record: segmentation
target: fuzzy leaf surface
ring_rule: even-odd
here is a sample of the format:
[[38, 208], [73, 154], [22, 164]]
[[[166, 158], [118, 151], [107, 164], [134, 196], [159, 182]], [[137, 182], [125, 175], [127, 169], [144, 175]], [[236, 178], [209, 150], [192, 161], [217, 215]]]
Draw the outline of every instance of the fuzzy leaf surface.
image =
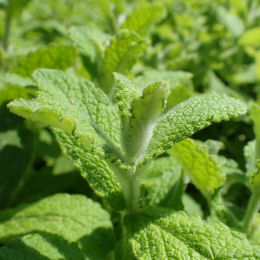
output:
[[139, 216], [127, 216], [125, 220], [130, 246], [134, 256], [138, 259], [195, 259], [243, 259], [256, 259], [253, 247], [249, 242], [244, 234], [232, 230], [223, 224], [219, 222], [208, 223], [204, 221], [199, 217], [190, 217], [183, 213], [178, 213], [156, 208], [145, 212]]
[[165, 112], [169, 110], [179, 103], [191, 97], [193, 92], [191, 79], [192, 75], [190, 73], [181, 71], [165, 71], [147, 70], [140, 76], [135, 79], [135, 83], [138, 87], [142, 89], [145, 86], [149, 85], [153, 83], [159, 79], [164, 80], [169, 84], [170, 90], [169, 97], [168, 95], [166, 107], [164, 111]]
[[166, 100], [169, 93], [169, 88], [166, 82], [159, 81], [150, 85], [143, 90], [142, 96], [133, 100], [131, 104], [131, 114], [129, 118], [127, 123], [122, 126], [122, 134], [123, 147], [126, 153], [126, 155], [129, 161], [136, 163], [148, 145], [152, 135], [153, 129], [157, 121], [165, 106]]
[[125, 30], [116, 35], [110, 42], [110, 43], [105, 50], [104, 58], [102, 63], [100, 67], [100, 83], [102, 88], [106, 93], [110, 93], [113, 86], [113, 72], [117, 72], [125, 74], [129, 71], [136, 62], [138, 58], [144, 51], [146, 47], [146, 44], [136, 33]]
[[186, 139], [174, 145], [172, 149], [168, 151], [180, 164], [190, 177], [193, 183], [202, 193], [207, 195], [212, 194], [215, 190], [223, 185], [225, 178], [225, 176], [218, 165], [217, 161], [210, 156], [205, 145], [198, 143], [191, 139]]
[[210, 124], [224, 120], [229, 120], [245, 114], [247, 110], [246, 105], [237, 99], [231, 98], [225, 95], [220, 95], [214, 92], [210, 92], [205, 94], [191, 98], [177, 105], [164, 116], [159, 121], [154, 129], [153, 136], [146, 152], [146, 157], [153, 157], [160, 154], [169, 149], [176, 143], [190, 136], [196, 132], [210, 125]]
[[174, 158], [168, 157], [163, 157], [155, 160], [151, 162], [145, 170], [142, 176], [140, 181], [142, 190], [145, 195], [142, 199], [142, 206], [154, 206], [160, 203], [168, 194], [173, 187], [181, 177], [181, 167]]
[[108, 140], [116, 145], [119, 141], [119, 117], [117, 113], [109, 104], [107, 96], [90, 81], [79, 79], [72, 75], [60, 71], [44, 69], [39, 69], [34, 73], [34, 77], [38, 84], [39, 88], [39, 94], [37, 98], [32, 100], [27, 100], [21, 99], [13, 101], [9, 105], [10, 110], [15, 113], [31, 120], [39, 122], [44, 126], [51, 126], [56, 127], [55, 132], [57, 137], [64, 152], [68, 154], [98, 195], [107, 199], [112, 203], [120, 201], [122, 203], [122, 198], [121, 189], [106, 161], [103, 146], [106, 144], [104, 140]]
[[[25, 204], [13, 209], [9, 209], [1, 212], [0, 217], [0, 241], [8, 246], [0, 248], [0, 256], [4, 259], [12, 259], [11, 256], [19, 256], [23, 255], [23, 258], [12, 258], [15, 259], [59, 259], [63, 258], [72, 259], [72, 255], [81, 257], [76, 259], [105, 259], [105, 255], [113, 246], [114, 239], [111, 230], [112, 226], [109, 215], [106, 211], [103, 210], [99, 204], [81, 195], [56, 194], [56, 195], [43, 199], [33, 204]], [[100, 243], [106, 243], [103, 252], [100, 252]], [[33, 255], [37, 258], [28, 258]], [[41, 256], [46, 258], [38, 258]]]
[[50, 45], [46, 47], [40, 47], [35, 50], [30, 52], [25, 56], [18, 57], [17, 65], [12, 69], [12, 73], [15, 73], [25, 77], [30, 77], [34, 70], [38, 68], [46, 68], [63, 70], [71, 66], [76, 56], [76, 49], [71, 45], [59, 44], [54, 45]]

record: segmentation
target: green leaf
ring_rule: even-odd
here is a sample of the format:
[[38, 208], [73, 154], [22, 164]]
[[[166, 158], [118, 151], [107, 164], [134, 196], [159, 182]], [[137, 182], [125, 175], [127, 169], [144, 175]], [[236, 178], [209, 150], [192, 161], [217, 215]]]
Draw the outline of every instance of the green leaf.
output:
[[165, 199], [168, 194], [173, 187], [181, 177], [181, 168], [179, 164], [173, 158], [169, 157], [164, 157], [155, 160], [151, 162], [145, 170], [141, 177], [140, 184], [141, 182], [141, 189], [143, 194], [143, 198], [141, 198], [141, 203], [143, 207], [154, 206], [160, 203], [164, 199]]
[[6, 74], [4, 79], [4, 83], [3, 87], [0, 88], [0, 105], [8, 101], [21, 97], [25, 98], [29, 98], [35, 95], [36, 89], [35, 83], [29, 78], [27, 78], [20, 76], [16, 74]]
[[125, 221], [129, 243], [133, 256], [138, 259], [213, 259], [256, 259], [258, 258], [254, 256], [253, 247], [246, 238], [244, 234], [232, 230], [220, 222], [209, 223], [202, 220], [198, 217], [190, 217], [183, 213], [178, 213], [158, 208], [154, 208], [139, 215], [127, 216]]
[[255, 157], [255, 161], [256, 160], [260, 159], [260, 106], [256, 105], [258, 104], [253, 104], [251, 108], [251, 117], [253, 121], [254, 125], [254, 130], [256, 137]]
[[248, 142], [246, 146], [244, 148], [244, 155], [246, 162], [246, 172], [248, 173], [252, 173], [256, 171], [257, 170], [256, 165], [256, 153], [255, 155], [256, 141], [254, 140], [249, 142]]
[[11, 111], [31, 120], [39, 122], [44, 126], [52, 126], [57, 128], [54, 131], [64, 152], [70, 156], [75, 164], [81, 171], [83, 175], [88, 181], [90, 185], [96, 192], [100, 196], [106, 199], [117, 207], [123, 203], [122, 190], [105, 160], [103, 145], [108, 145], [116, 146], [119, 141], [119, 116], [116, 112], [109, 104], [108, 97], [90, 81], [76, 78], [75, 76], [60, 71], [43, 69], [39, 69], [33, 74], [39, 88], [39, 96], [33, 100], [27, 100], [21, 99], [13, 101], [8, 105]]
[[[0, 213], [0, 241], [8, 246], [0, 248], [0, 256], [6, 259], [11, 259], [11, 256], [18, 256], [23, 254], [29, 258], [13, 258], [16, 259], [35, 259], [28, 257], [35, 255], [36, 257], [45, 256], [45, 258], [34, 258], [37, 259], [59, 259], [64, 258], [73, 260], [72, 256], [82, 256], [76, 259], [106, 259], [106, 254], [113, 248], [114, 238], [112, 232], [112, 226], [109, 214], [97, 203], [81, 195], [56, 194], [56, 195], [46, 198], [33, 204], [28, 204], [22, 205], [17, 208], [5, 210]], [[99, 249], [102, 244], [102, 250]], [[9, 244], [12, 239], [14, 241]], [[18, 238], [22, 239], [14, 240]]]
[[245, 26], [243, 22], [239, 16], [232, 14], [226, 10], [223, 6], [218, 6], [216, 9], [219, 23], [224, 25], [227, 29], [234, 37], [238, 37], [243, 34], [244, 30], [245, 30]]
[[131, 31], [134, 31], [143, 36], [145, 36], [149, 31], [152, 25], [153, 25], [163, 19], [165, 15], [165, 13], [162, 5], [158, 4], [153, 4], [149, 3], [151, 4], [143, 5], [134, 9], [123, 23], [121, 27], [123, 29], [127, 29]]
[[246, 105], [240, 101], [225, 95], [216, 94], [215, 92], [211, 92], [191, 98], [177, 105], [164, 116], [159, 121], [154, 129], [153, 136], [146, 152], [147, 158], [157, 156], [169, 149], [176, 143], [190, 136], [196, 132], [208, 126], [212, 123], [219, 122], [223, 120], [229, 120], [244, 114], [246, 113], [247, 109]]
[[260, 27], [255, 27], [248, 30], [241, 36], [239, 40], [239, 44], [248, 47], [246, 46], [255, 47], [259, 47], [260, 45]]
[[85, 66], [89, 73], [90, 72], [93, 77], [97, 77], [98, 75], [98, 63], [102, 56], [104, 43], [110, 39], [109, 35], [108, 35], [101, 31], [97, 29], [92, 29], [84, 27], [79, 26], [75, 26], [69, 29], [69, 37], [71, 40], [74, 46], [78, 48], [81, 55], [82, 55], [82, 59]]
[[170, 89], [170, 93], [167, 99], [167, 103], [164, 112], [166, 112], [170, 109], [172, 108], [179, 103], [191, 97], [193, 91], [191, 78], [192, 76], [190, 73], [181, 71], [165, 71], [147, 70], [140, 76], [135, 79], [135, 83], [138, 87], [142, 89], [143, 87], [151, 84], [158, 80], [158, 79], [167, 81], [169, 85]]
[[148, 145], [150, 140], [152, 136], [153, 129], [159, 117], [165, 106], [167, 97], [169, 93], [169, 88], [166, 82], [158, 81], [151, 85], [150, 85], [143, 90], [143, 95], [139, 98], [133, 100], [131, 104], [131, 115], [126, 123], [122, 125], [122, 145], [124, 149], [128, 161], [137, 164], [144, 151]]
[[5, 247], [0, 247], [0, 260], [10, 260], [14, 259], [25, 260], [29, 259], [38, 260], [53, 260], [66, 259], [70, 260], [75, 259], [81, 260], [85, 259], [82, 251], [78, 248], [76, 244], [71, 244], [67, 241], [58, 236], [52, 234], [46, 233], [36, 232], [38, 233], [26, 235], [20, 239], [13, 241]]
[[113, 85], [113, 72], [117, 72], [125, 74], [129, 71], [136, 62], [139, 57], [144, 51], [146, 47], [146, 43], [136, 34], [132, 32], [126, 30], [121, 32], [114, 37], [110, 42], [105, 51], [104, 59], [100, 67], [100, 84], [102, 88], [106, 93], [110, 93], [112, 89]]
[[225, 180], [225, 176], [222, 172], [217, 163], [208, 153], [206, 146], [202, 144], [196, 142], [191, 139], [186, 139], [176, 144], [169, 152], [181, 165], [190, 177], [193, 183], [201, 192], [207, 196], [213, 193], [215, 190], [223, 185]]
[[17, 65], [12, 69], [12, 73], [15, 73], [25, 77], [30, 77], [34, 70], [38, 68], [50, 68], [63, 70], [71, 66], [76, 56], [76, 52], [75, 48], [71, 45], [59, 44], [54, 45], [50, 45], [46, 47], [40, 47], [34, 51], [30, 52], [25, 56], [18, 57]]

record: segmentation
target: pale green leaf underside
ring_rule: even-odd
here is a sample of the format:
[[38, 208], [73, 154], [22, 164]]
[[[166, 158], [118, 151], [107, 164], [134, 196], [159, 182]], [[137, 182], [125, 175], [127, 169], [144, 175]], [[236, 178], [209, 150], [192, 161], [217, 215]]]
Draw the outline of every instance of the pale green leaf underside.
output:
[[170, 157], [162, 157], [164, 158], [159, 158], [151, 162], [145, 170], [142, 176], [140, 181], [141, 185], [141, 188], [144, 192], [145, 196], [141, 200], [142, 206], [155, 206], [166, 197], [171, 189], [176, 183], [179, 179], [181, 175], [181, 166], [177, 163], [175, 159]]
[[194, 260], [209, 259], [215, 260], [234, 259], [257, 259], [254, 255], [252, 246], [246, 238], [244, 234], [230, 230], [227, 226], [219, 222], [208, 223], [202, 220], [198, 217], [191, 217], [187, 216], [183, 213], [173, 213], [162, 209], [154, 208], [139, 216], [128, 216], [125, 221], [128, 233], [129, 241], [131, 247], [134, 255], [137, 259], [143, 260], [156, 259], [178, 259], [182, 260], [190, 259]]
[[102, 88], [106, 93], [110, 93], [113, 86], [113, 72], [117, 72], [125, 74], [129, 71], [136, 62], [138, 58], [144, 51], [146, 47], [146, 44], [136, 33], [125, 30], [116, 35], [110, 42], [110, 43], [105, 50], [104, 58], [102, 63], [100, 67], [100, 84]]
[[191, 77], [193, 76], [190, 73], [181, 71], [165, 71], [147, 70], [140, 76], [139, 76], [135, 79], [135, 83], [137, 87], [141, 89], [148, 85], [152, 84], [153, 83], [159, 79], [164, 80], [169, 84], [170, 90], [169, 97], [168, 95], [166, 107], [164, 111], [164, 113], [179, 103], [191, 97], [193, 93]]
[[119, 185], [104, 159], [105, 155], [103, 150], [104, 140], [111, 139], [115, 144], [119, 143], [119, 116], [115, 110], [110, 106], [107, 96], [90, 81], [79, 79], [72, 75], [60, 71], [43, 69], [39, 69], [34, 73], [34, 77], [38, 84], [39, 90], [39, 94], [37, 98], [30, 100], [19, 99], [12, 102], [8, 105], [11, 111], [28, 119], [39, 122], [45, 126], [52, 126], [63, 130], [56, 129], [55, 131], [63, 149], [73, 159], [74, 163], [78, 166], [93, 188], [101, 197], [108, 198], [112, 197], [111, 202], [113, 202], [116, 195], [120, 197], [117, 201], [122, 201], [121, 187]]
[[217, 161], [210, 156], [205, 145], [196, 142], [191, 139], [186, 139], [174, 145], [172, 149], [168, 151], [182, 166], [187, 173], [190, 177], [193, 183], [203, 194], [208, 195], [212, 194], [216, 189], [222, 186], [225, 180], [225, 176], [222, 172], [217, 163]]
[[190, 136], [196, 132], [206, 127], [215, 122], [219, 122], [223, 120], [228, 120], [237, 117], [246, 113], [247, 109], [246, 105], [240, 101], [225, 95], [220, 95], [214, 92], [210, 92], [205, 94], [191, 98], [177, 105], [164, 116], [159, 121], [154, 130], [152, 139], [146, 152], [146, 157], [153, 157], [160, 154], [169, 149], [176, 143]]
[[165, 15], [164, 9], [163, 9], [162, 5], [156, 4], [148, 4], [150, 5], [145, 5], [135, 8], [130, 14], [124, 22], [121, 27], [123, 29], [127, 29], [131, 31], [134, 31], [141, 35], [146, 35], [149, 31], [152, 25], [161, 20]]
[[169, 88], [166, 82], [162, 81], [158, 81], [146, 87], [143, 91], [143, 95], [139, 98], [134, 99], [131, 103], [131, 115], [129, 118], [127, 123], [123, 124], [122, 129], [122, 134], [123, 147], [126, 153], [127, 159], [131, 162], [136, 162], [142, 154], [145, 149], [149, 143], [150, 139], [152, 135], [153, 129], [157, 121], [165, 106], [166, 100], [169, 93]]
[[22, 56], [18, 58], [17, 65], [12, 69], [12, 73], [15, 73], [25, 77], [28, 76], [29, 78], [36, 68], [47, 68], [58, 69], [63, 70], [71, 66], [76, 56], [76, 51], [72, 45], [58, 44], [55, 45], [50, 45], [46, 47], [41, 47], [33, 51], [29, 52], [26, 56]]
[[0, 214], [0, 242], [5, 243], [22, 235], [37, 231], [45, 232], [58, 235], [70, 242], [76, 241], [84, 236], [91, 234], [95, 229], [104, 227], [105, 228], [111, 228], [111, 224], [109, 214], [101, 208], [99, 204], [81, 195], [58, 194], [53, 196], [43, 199], [35, 203], [22, 205], [17, 208], [4, 210]]

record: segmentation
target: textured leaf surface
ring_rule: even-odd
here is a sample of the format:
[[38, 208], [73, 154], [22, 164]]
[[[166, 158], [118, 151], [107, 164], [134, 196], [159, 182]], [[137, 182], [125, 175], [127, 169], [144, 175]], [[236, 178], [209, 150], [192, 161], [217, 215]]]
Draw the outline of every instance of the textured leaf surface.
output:
[[76, 56], [76, 52], [75, 48], [71, 45], [65, 45], [60, 44], [58, 45], [50, 45], [46, 47], [41, 47], [33, 51], [28, 53], [27, 56], [22, 56], [18, 58], [17, 64], [12, 70], [12, 72], [29, 78], [36, 68], [50, 68], [63, 70], [72, 65], [73, 62]]
[[147, 157], [158, 155], [172, 147], [174, 143], [178, 142], [190, 136], [196, 132], [208, 126], [212, 123], [231, 119], [237, 117], [246, 113], [247, 109], [246, 105], [240, 101], [225, 95], [219, 95], [214, 92], [210, 92], [205, 94], [191, 98], [177, 105], [164, 116], [160, 120], [154, 130], [153, 135], [147, 151]]
[[165, 106], [166, 100], [169, 93], [169, 88], [166, 82], [159, 81], [145, 88], [141, 97], [133, 100], [131, 104], [131, 115], [129, 118], [127, 123], [123, 125], [122, 129], [123, 143], [123, 147], [126, 153], [127, 158], [131, 162], [136, 162], [142, 154], [148, 145], [152, 135], [153, 129], [159, 117]]
[[192, 75], [190, 73], [179, 71], [163, 71], [149, 70], [142, 73], [144, 74], [140, 76], [135, 79], [135, 83], [141, 89], [148, 85], [152, 84], [153, 83], [159, 79], [161, 80], [165, 80], [169, 85], [170, 89], [170, 93], [167, 99], [167, 103], [164, 112], [168, 111], [170, 109], [179, 103], [191, 97], [192, 95], [192, 84], [191, 79]]
[[131, 31], [134, 31], [141, 35], [146, 35], [153, 24], [154, 24], [161, 20], [165, 15], [165, 14], [164, 10], [162, 6], [158, 4], [150, 4], [148, 5], [144, 5], [140, 7], [135, 8], [130, 14], [124, 22], [121, 27], [123, 29], [127, 29]]
[[183, 167], [190, 177], [194, 185], [203, 193], [207, 195], [212, 194], [214, 190], [220, 187], [224, 184], [225, 176], [222, 172], [216, 161], [210, 156], [205, 145], [201, 143], [196, 142], [191, 139], [186, 139], [176, 144], [169, 152]]
[[182, 213], [172, 213], [168, 211], [156, 208], [152, 209], [140, 216], [127, 216], [125, 220], [128, 233], [129, 241], [134, 256], [138, 259], [201, 259], [254, 259], [258, 259], [254, 256], [253, 247], [246, 238], [244, 234], [233, 231], [223, 224], [219, 222], [208, 223], [202, 220], [198, 217], [189, 217]]
[[[86, 80], [78, 79], [74, 76], [60, 71], [41, 69], [35, 72], [34, 75], [39, 87], [39, 95], [36, 99], [28, 101], [23, 99], [16, 100], [9, 104], [11, 111], [24, 117], [41, 123], [46, 126], [54, 126], [63, 130], [56, 129], [55, 131], [64, 152], [68, 154], [79, 168], [97, 194], [102, 197], [108, 198], [112, 197], [109, 201], [115, 204], [119, 201], [122, 203], [121, 189], [109, 167], [105, 160], [105, 156], [103, 148], [104, 141], [101, 137], [105, 139], [111, 138], [115, 144], [119, 142], [119, 115], [110, 107], [107, 96], [91, 82]], [[114, 199], [118, 196], [117, 200]]]
[[123, 31], [116, 35], [110, 42], [106, 49], [103, 61], [101, 65], [100, 72], [100, 83], [102, 88], [106, 93], [110, 93], [113, 86], [113, 72], [117, 72], [125, 74], [129, 71], [136, 62], [138, 58], [144, 51], [146, 47], [146, 43], [136, 34], [133, 32], [127, 31]]
[[111, 225], [108, 213], [102, 209], [98, 203], [96, 203], [82, 195], [58, 194], [44, 199], [32, 204], [26, 204], [22, 205], [17, 208], [4, 210], [0, 214], [0, 241], [4, 243], [22, 235], [30, 233], [34, 231], [41, 231], [59, 235], [70, 242], [76, 241], [84, 236], [89, 234], [97, 228], [102, 227], [111, 227]]
[[176, 160], [170, 157], [163, 157], [165, 158], [160, 158], [151, 162], [145, 170], [140, 180], [141, 184], [144, 195], [141, 202], [143, 206], [154, 206], [159, 203], [167, 196], [169, 192], [181, 177], [181, 169], [180, 165], [176, 161]]
[[[58, 194], [42, 200], [33, 204], [28, 204], [22, 205], [15, 209], [6, 210], [1, 212], [0, 217], [0, 241], [5, 244], [11, 240], [15, 241], [0, 249], [0, 256], [4, 259], [12, 259], [11, 257], [22, 257], [13, 259], [59, 259], [63, 258], [68, 259], [86, 259], [105, 259], [105, 255], [112, 249], [114, 240], [111, 229], [112, 227], [110, 220], [109, 214], [101, 208], [99, 204], [81, 195]], [[100, 251], [100, 245], [104, 243], [101, 253]], [[13, 239], [22, 237], [16, 240]]]

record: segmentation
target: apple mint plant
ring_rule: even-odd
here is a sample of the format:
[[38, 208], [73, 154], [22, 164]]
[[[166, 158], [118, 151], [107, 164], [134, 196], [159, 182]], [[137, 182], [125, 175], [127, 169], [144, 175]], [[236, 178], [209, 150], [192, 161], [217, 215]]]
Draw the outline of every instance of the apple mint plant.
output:
[[217, 1], [208, 3], [200, 0], [174, 1], [118, 1], [45, 0], [0, 0], [0, 36], [2, 43], [0, 50], [0, 72], [3, 79], [0, 86], [0, 260], [64, 260], [203, 259], [260, 259], [260, 122], [259, 89], [259, 15], [260, 5], [255, 1]]
[[[193, 97], [164, 112], [171, 89], [166, 81], [157, 81], [139, 90], [127, 77], [115, 72], [114, 98], [110, 99], [100, 88], [90, 81], [62, 71], [46, 69], [37, 69], [32, 76], [39, 90], [36, 98], [31, 100], [19, 99], [9, 103], [8, 108], [15, 113], [41, 125], [51, 127], [64, 153], [68, 154], [98, 196], [102, 197], [110, 212], [118, 212], [121, 219], [115, 248], [118, 259], [178, 259], [190, 257], [194, 259], [224, 259], [228, 258], [241, 259], [248, 257], [257, 259], [256, 253], [244, 234], [233, 231], [219, 222], [206, 222], [197, 217], [191, 217], [185, 214], [160, 205], [157, 201], [150, 202], [144, 195], [145, 185], [141, 185], [143, 178], [156, 167], [164, 168], [167, 163], [174, 179], [174, 173], [181, 175], [175, 160], [179, 161], [187, 172], [193, 182], [210, 201], [223, 184], [226, 176], [218, 167], [216, 161], [208, 159], [206, 150], [187, 138], [197, 131], [213, 123], [231, 119], [246, 114], [247, 108], [241, 101], [211, 92]], [[24, 230], [37, 228], [43, 233], [59, 222], [40, 228], [41, 218], [24, 226], [20, 221], [27, 221], [18, 215], [9, 221], [2, 223], [0, 228], [5, 229], [6, 236], [16, 235]], [[97, 214], [95, 221], [99, 226], [104, 227], [106, 212], [101, 208], [97, 211], [79, 208], [82, 213], [82, 226], [80, 233], [85, 231], [84, 214], [89, 214], [89, 218], [93, 218], [92, 214]], [[59, 196], [52, 198], [52, 204], [62, 199], [69, 218], [74, 218], [72, 198]], [[60, 210], [56, 208], [50, 209], [48, 198], [31, 207], [39, 207], [39, 214], [43, 214], [40, 209], [45, 202], [49, 212]], [[72, 227], [76, 235], [68, 241], [76, 241], [81, 235]], [[168, 157], [158, 157], [166, 153], [169, 149], [174, 158]], [[30, 207], [21, 210], [25, 217], [30, 211]], [[148, 189], [146, 196], [152, 198], [152, 192], [158, 191]], [[12, 228], [13, 222], [20, 223], [18, 229]], [[205, 163], [207, 159], [207, 169], [203, 168]], [[54, 213], [50, 213], [50, 223]], [[45, 239], [37, 235], [37, 240]], [[96, 203], [89, 201], [91, 207]], [[66, 202], [71, 204], [67, 209]], [[71, 217], [68, 208], [72, 210]], [[65, 231], [69, 227], [65, 224]]]

